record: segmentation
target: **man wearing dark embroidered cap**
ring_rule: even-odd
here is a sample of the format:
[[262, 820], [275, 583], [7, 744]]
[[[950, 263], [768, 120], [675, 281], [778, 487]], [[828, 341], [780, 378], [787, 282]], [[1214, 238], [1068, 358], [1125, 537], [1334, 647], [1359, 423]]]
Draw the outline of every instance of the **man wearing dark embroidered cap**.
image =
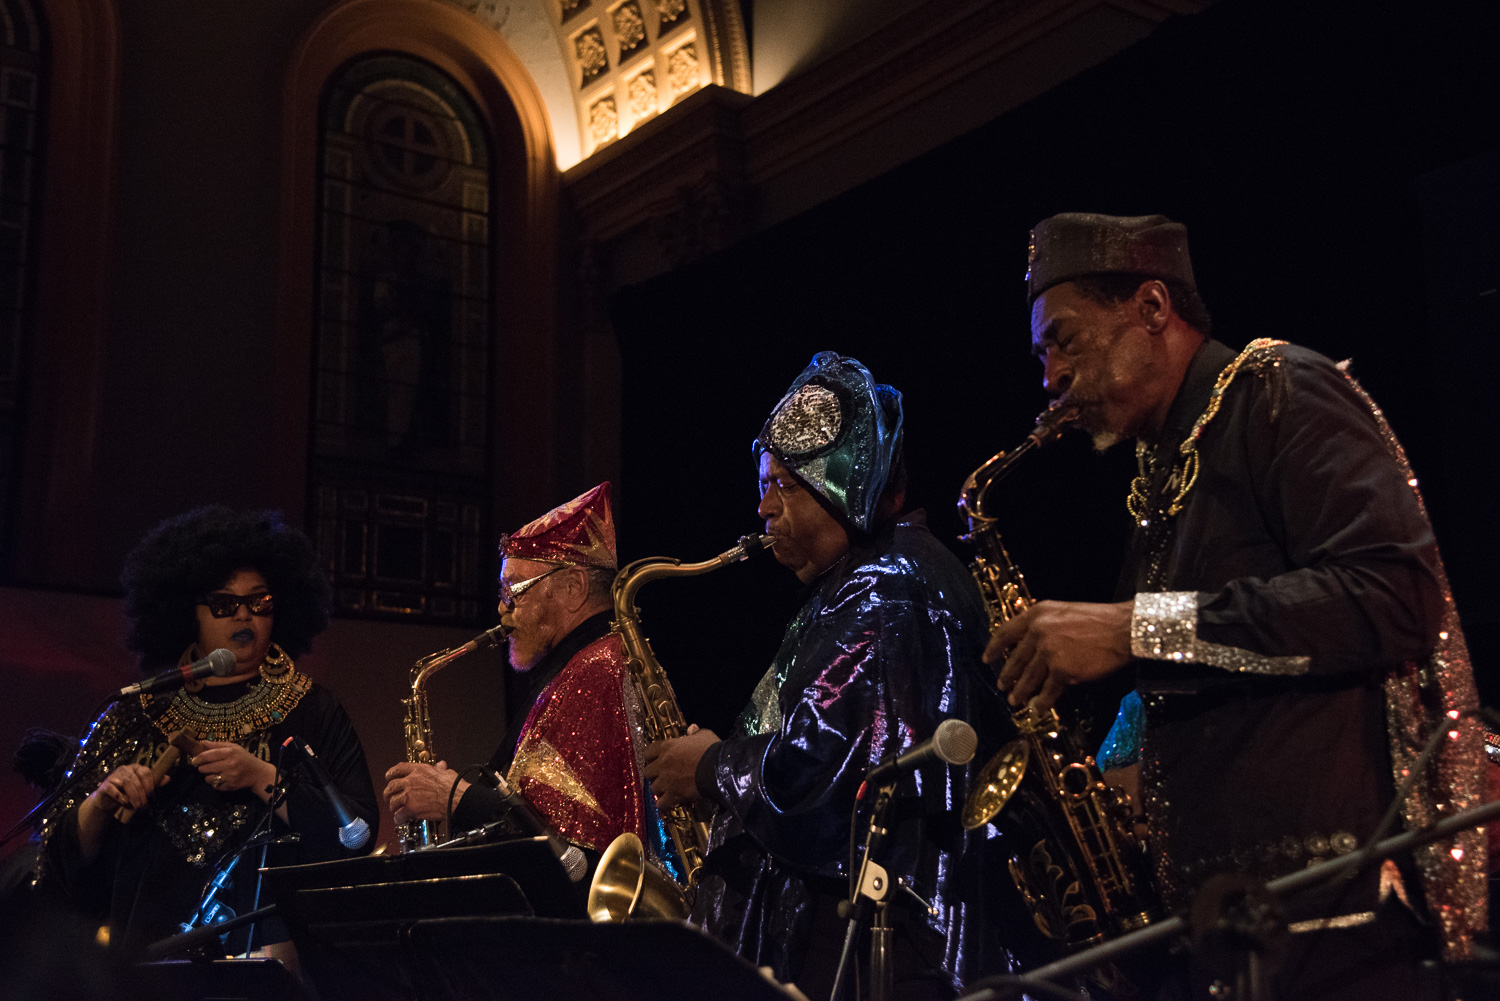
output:
[[[853, 359], [824, 351], [796, 378], [753, 444], [762, 492], [758, 510], [775, 542], [773, 553], [806, 585], [805, 600], [787, 629], [782, 646], [730, 737], [721, 741], [709, 730], [648, 747], [646, 773], [664, 806], [703, 799], [719, 806], [693, 914], [695, 922], [812, 997], [828, 996], [847, 925], [837, 914], [838, 901], [848, 896], [850, 823], [864, 773], [884, 758], [929, 737], [944, 718], [994, 714], [1000, 707], [977, 660], [985, 637], [985, 617], [976, 588], [960, 562], [928, 533], [921, 512], [905, 512], [901, 396]], [[891, 905], [897, 936], [897, 997], [947, 996], [980, 965], [977, 895], [982, 852], [970, 851], [955, 816], [963, 802], [967, 770], [934, 768], [905, 779], [884, 864], [915, 893], [897, 892]]]
[[[1032, 233], [1028, 279], [1033, 351], [1044, 365], [1044, 386], [1102, 446], [1133, 437], [1140, 468], [1125, 504], [1136, 527], [1116, 605], [1044, 601], [997, 629], [986, 652], [1013, 704], [1049, 705], [1069, 686], [1130, 668], [1138, 681], [1099, 757], [1104, 767], [1138, 765], [1159, 888], [1170, 906], [1186, 906], [1209, 878], [1226, 873], [1270, 879], [1350, 851], [1368, 839], [1434, 728], [1453, 731], [1400, 805], [1405, 825], [1414, 828], [1479, 802], [1481, 748], [1472, 675], [1437, 548], [1405, 457], [1382, 416], [1341, 364], [1279, 340], [1257, 340], [1239, 352], [1210, 339], [1209, 317], [1198, 296], [1183, 226], [1162, 216], [1122, 217], [1069, 213], [1043, 220]], [[1270, 984], [1272, 998], [1425, 998], [1416, 963], [1441, 938], [1450, 957], [1465, 955], [1472, 931], [1485, 927], [1484, 844], [1477, 831], [1369, 871], [1347, 884], [1288, 900], [1289, 936]], [[1207, 997], [1214, 979], [1233, 980], [1234, 972], [1200, 963], [1172, 971], [1162, 997]]]

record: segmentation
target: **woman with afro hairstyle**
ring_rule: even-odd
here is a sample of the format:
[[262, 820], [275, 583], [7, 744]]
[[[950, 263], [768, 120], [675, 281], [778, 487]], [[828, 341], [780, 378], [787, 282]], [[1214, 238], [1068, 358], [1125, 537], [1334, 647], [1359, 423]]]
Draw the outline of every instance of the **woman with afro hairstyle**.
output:
[[[240, 852], [265, 817], [284, 740], [296, 735], [313, 748], [355, 812], [372, 827], [379, 822], [375, 796], [360, 741], [335, 696], [300, 672], [293, 661], [327, 625], [331, 589], [307, 537], [270, 511], [241, 512], [218, 506], [196, 509], [157, 525], [128, 556], [122, 575], [130, 644], [147, 674], [191, 663], [222, 647], [235, 655], [231, 673], [195, 681], [172, 693], [128, 697], [112, 705], [93, 725], [77, 760], [88, 771], [44, 821], [40, 884], [61, 891], [74, 906], [107, 923], [110, 945], [130, 957], [194, 919], [207, 883]], [[296, 833], [297, 842], [271, 847], [267, 864], [280, 865], [329, 860], [353, 854], [339, 843], [340, 823], [321, 791], [310, 782], [295, 782], [270, 821], [275, 834]], [[253, 909], [259, 850], [250, 861], [235, 865], [214, 900], [237, 914]], [[254, 940], [274, 945], [287, 939], [284, 927], [272, 919], [258, 925]], [[89, 766], [90, 757], [123, 735], [123, 742], [103, 760]], [[230, 952], [243, 950], [248, 928], [229, 933]]]

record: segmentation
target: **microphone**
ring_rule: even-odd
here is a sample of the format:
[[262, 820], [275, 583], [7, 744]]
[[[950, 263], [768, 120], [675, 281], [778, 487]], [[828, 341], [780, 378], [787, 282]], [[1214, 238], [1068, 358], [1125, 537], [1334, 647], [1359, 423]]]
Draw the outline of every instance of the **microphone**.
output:
[[971, 726], [962, 720], [950, 718], [939, 724], [931, 738], [916, 745], [901, 754], [887, 757], [868, 773], [860, 791], [861, 798], [866, 786], [880, 786], [889, 784], [901, 776], [939, 760], [948, 765], [966, 764], [973, 758], [977, 745], [977, 734]]
[[210, 676], [223, 677], [233, 673], [237, 662], [235, 654], [227, 648], [220, 648], [213, 651], [207, 656], [190, 664], [172, 669], [145, 680], [119, 689], [116, 699], [182, 686], [190, 682]]
[[534, 836], [546, 836], [550, 848], [560, 861], [572, 882], [581, 882], [587, 870], [587, 860], [580, 849], [557, 834], [529, 801], [509, 784], [503, 776], [494, 770], [486, 769], [481, 773], [486, 776], [485, 781], [499, 792], [506, 807], [521, 827]]
[[294, 735], [287, 737], [282, 746], [295, 752], [301, 757], [301, 761], [316, 783], [321, 786], [324, 797], [332, 808], [340, 825], [338, 836], [340, 843], [351, 851], [360, 849], [370, 840], [371, 833], [368, 823], [362, 818], [354, 814], [347, 800], [311, 747], [299, 737]]

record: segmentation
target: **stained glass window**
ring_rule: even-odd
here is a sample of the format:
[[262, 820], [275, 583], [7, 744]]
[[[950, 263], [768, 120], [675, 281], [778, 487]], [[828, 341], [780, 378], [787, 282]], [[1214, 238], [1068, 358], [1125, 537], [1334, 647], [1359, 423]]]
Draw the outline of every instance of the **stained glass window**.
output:
[[410, 57], [383, 54], [349, 65], [330, 86], [324, 102], [318, 295], [310, 482], [313, 528], [321, 556], [334, 578], [336, 606], [342, 614], [457, 622], [481, 620], [493, 605], [494, 573], [489, 553], [492, 297], [492, 235], [489, 138], [469, 97], [435, 67]]

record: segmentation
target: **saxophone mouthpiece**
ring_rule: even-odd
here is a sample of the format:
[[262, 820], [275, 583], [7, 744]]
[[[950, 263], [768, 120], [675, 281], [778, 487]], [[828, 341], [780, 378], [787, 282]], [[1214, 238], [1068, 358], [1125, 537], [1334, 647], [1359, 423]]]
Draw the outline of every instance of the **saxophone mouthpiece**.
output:
[[1052, 401], [1048, 408], [1038, 415], [1034, 429], [1029, 437], [1039, 446], [1049, 445], [1080, 418], [1081, 409], [1077, 404], [1059, 397]]
[[497, 647], [506, 640], [513, 629], [501, 623], [476, 636], [465, 645], [473, 650], [486, 649]]
[[770, 549], [774, 546], [774, 537], [768, 534], [751, 533], [742, 537], [738, 543], [739, 554], [738, 559], [747, 559]]

